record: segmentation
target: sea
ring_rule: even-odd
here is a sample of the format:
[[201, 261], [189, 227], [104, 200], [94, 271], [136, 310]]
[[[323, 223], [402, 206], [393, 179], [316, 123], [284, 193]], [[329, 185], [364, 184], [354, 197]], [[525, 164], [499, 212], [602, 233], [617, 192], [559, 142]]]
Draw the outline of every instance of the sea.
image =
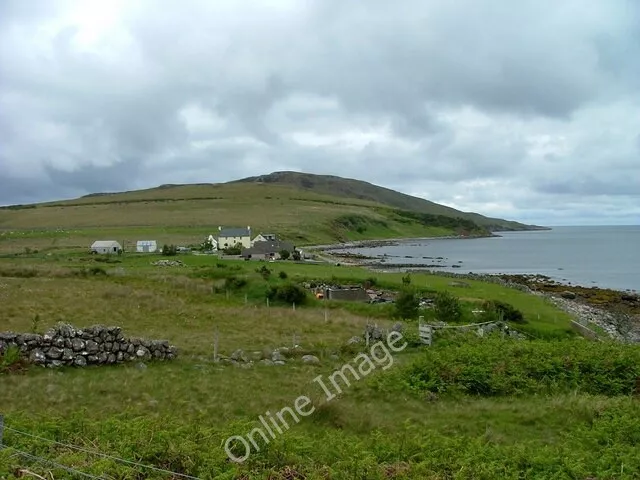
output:
[[640, 291], [640, 225], [630, 226], [579, 226], [553, 227], [549, 230], [508, 232], [495, 232], [496, 237], [465, 239], [421, 239], [403, 240], [393, 245], [364, 248], [351, 248], [345, 251], [377, 258], [391, 268], [395, 265], [422, 267], [433, 270], [460, 273], [493, 274], [541, 274], [563, 283], [590, 287], [594, 286], [619, 290]]

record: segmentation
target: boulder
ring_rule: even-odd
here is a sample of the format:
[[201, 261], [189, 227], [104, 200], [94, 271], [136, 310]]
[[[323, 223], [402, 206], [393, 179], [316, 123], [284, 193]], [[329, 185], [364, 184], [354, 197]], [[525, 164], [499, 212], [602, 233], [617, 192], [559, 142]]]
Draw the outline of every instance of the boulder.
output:
[[576, 294], [574, 292], [570, 291], [564, 291], [560, 293], [560, 295], [561, 297], [567, 299], [574, 299], [576, 298]]
[[320, 364], [320, 362], [319, 358], [313, 355], [305, 355], [301, 358], [304, 363], [311, 364]]
[[233, 360], [237, 362], [247, 362], [249, 361], [243, 350], [239, 349], [238, 349], [232, 353], [230, 357]]

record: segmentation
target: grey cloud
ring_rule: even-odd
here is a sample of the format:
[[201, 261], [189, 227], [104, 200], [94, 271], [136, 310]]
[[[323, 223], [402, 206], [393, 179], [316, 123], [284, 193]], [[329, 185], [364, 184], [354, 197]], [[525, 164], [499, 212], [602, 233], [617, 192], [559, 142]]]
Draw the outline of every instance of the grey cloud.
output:
[[[554, 203], [580, 199], [567, 205], [563, 219], [584, 219], [584, 211], [618, 211], [616, 219], [633, 219], [639, 202], [633, 179], [639, 177], [640, 111], [640, 6], [626, 0], [577, 1], [431, 0], [393, 5], [381, 0], [359, 3], [334, 0], [266, 3], [194, 0], [157, 8], [155, 1], [124, 3], [118, 19], [95, 45], [82, 47], [86, 28], [64, 17], [82, 3], [71, 1], [5, 1], [0, 3], [0, 64], [8, 66], [0, 71], [1, 203], [47, 200], [71, 194], [149, 187], [163, 183], [222, 181], [284, 169], [349, 176], [410, 192], [421, 192], [431, 199], [469, 210], [543, 222], [546, 215], [557, 215]], [[190, 106], [218, 120], [191, 127], [180, 114]]]

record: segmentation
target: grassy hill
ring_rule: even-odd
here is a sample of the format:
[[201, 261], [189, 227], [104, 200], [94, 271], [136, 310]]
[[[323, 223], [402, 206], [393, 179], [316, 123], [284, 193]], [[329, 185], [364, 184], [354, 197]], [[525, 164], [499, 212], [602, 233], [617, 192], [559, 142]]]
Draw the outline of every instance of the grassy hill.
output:
[[353, 240], [461, 235], [480, 236], [490, 234], [491, 230], [526, 229], [525, 225], [461, 212], [424, 200], [355, 180], [286, 172], [221, 184], [170, 185], [130, 192], [93, 194], [78, 199], [29, 205], [17, 205], [0, 208], [0, 251], [12, 251], [26, 236], [32, 239], [32, 248], [85, 246], [97, 238], [111, 238], [127, 243], [147, 237], [166, 243], [195, 244], [221, 226], [251, 226], [254, 231], [272, 230], [301, 245]]
[[435, 215], [439, 215], [470, 220], [492, 231], [534, 230], [542, 228], [534, 225], [526, 225], [518, 222], [488, 217], [473, 212], [464, 212], [427, 200], [398, 192], [363, 181], [327, 175], [318, 175], [295, 172], [275, 172], [271, 174], [239, 180], [236, 183], [261, 183], [275, 185], [288, 185], [305, 190], [340, 197], [372, 201], [403, 210], [412, 211]]

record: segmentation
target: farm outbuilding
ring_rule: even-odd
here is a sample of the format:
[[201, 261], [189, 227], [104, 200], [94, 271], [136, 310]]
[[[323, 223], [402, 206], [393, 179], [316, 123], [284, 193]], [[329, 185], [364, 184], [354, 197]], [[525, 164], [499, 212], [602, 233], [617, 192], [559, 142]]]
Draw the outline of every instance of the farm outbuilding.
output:
[[104, 240], [102, 241], [96, 241], [91, 245], [90, 249], [91, 253], [100, 254], [117, 254], [122, 252], [122, 247], [117, 241], [111, 240]]
[[152, 253], [157, 251], [157, 242], [154, 240], [141, 240], [136, 242], [136, 251], [139, 253]]

